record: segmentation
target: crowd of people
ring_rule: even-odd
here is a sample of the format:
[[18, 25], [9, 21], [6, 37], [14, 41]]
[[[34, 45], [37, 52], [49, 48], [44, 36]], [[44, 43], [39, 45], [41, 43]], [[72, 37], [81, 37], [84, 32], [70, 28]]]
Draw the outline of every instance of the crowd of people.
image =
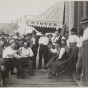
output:
[[[13, 71], [15, 66], [17, 70], [17, 78], [25, 78], [25, 66], [29, 67], [28, 68], [28, 74], [32, 76], [34, 76], [34, 74], [33, 70], [36, 69], [36, 58], [38, 53], [39, 55], [38, 61], [39, 59], [38, 69], [46, 69], [50, 68], [49, 73], [49, 78], [56, 75], [56, 69], [57, 65], [58, 65], [64, 61], [69, 57], [69, 51], [71, 48], [74, 52], [72, 58], [70, 69], [71, 70], [77, 69], [76, 70], [79, 76], [81, 73], [82, 65], [79, 63], [81, 63], [80, 58], [82, 57], [81, 54], [82, 39], [81, 39], [83, 35], [83, 31], [80, 31], [79, 36], [77, 36], [77, 30], [74, 28], [73, 28], [70, 30], [71, 34], [71, 36], [69, 36], [69, 32], [67, 31], [63, 37], [61, 34], [61, 28], [59, 28], [59, 29], [55, 31], [55, 36], [52, 36], [52, 34], [49, 34], [47, 37], [44, 29], [42, 32], [42, 37], [41, 35], [39, 39], [36, 35], [36, 31], [31, 32], [33, 33], [29, 33], [26, 35], [22, 35], [20, 36], [19, 32], [18, 34], [17, 32], [15, 36], [4, 35], [6, 34], [2, 33], [0, 41], [0, 49], [1, 47], [0, 57], [3, 57], [3, 62], [1, 68], [4, 75], [2, 76], [5, 77], [7, 73], [11, 72], [11, 74], [15, 74], [14, 73]], [[44, 66], [42, 66], [42, 59], [44, 58]], [[39, 48], [39, 53], [38, 51]], [[43, 58], [42, 57], [43, 55]]]

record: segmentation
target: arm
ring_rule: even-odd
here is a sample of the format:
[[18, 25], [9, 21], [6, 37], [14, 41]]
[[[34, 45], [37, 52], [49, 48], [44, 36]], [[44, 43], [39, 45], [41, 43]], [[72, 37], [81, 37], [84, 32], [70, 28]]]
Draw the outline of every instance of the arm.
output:
[[8, 54], [7, 50], [6, 48], [3, 52], [3, 58], [6, 58]]
[[62, 48], [61, 47], [58, 59], [61, 59], [65, 52], [65, 50], [66, 49]]
[[13, 57], [16, 57], [14, 58], [18, 59], [22, 57], [16, 54], [14, 54]]
[[52, 49], [52, 48], [49, 50], [53, 53], [57, 53], [57, 50], [56, 49]]
[[69, 38], [67, 41], [67, 46], [69, 46]]
[[30, 52], [29, 56], [32, 57], [34, 55], [32, 49], [30, 47], [29, 52]]
[[40, 46], [41, 42], [41, 36], [38, 43], [39, 43]]

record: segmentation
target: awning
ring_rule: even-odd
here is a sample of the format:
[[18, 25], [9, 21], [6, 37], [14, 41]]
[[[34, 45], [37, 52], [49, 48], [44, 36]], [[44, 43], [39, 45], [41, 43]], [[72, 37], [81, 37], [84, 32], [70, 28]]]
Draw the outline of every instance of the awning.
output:
[[34, 18], [29, 20], [28, 25], [36, 27], [40, 27], [53, 28], [62, 28], [63, 24], [63, 19], [64, 15], [63, 17], [64, 13], [64, 2], [58, 2], [55, 4], [47, 10], [39, 15], [35, 17]]

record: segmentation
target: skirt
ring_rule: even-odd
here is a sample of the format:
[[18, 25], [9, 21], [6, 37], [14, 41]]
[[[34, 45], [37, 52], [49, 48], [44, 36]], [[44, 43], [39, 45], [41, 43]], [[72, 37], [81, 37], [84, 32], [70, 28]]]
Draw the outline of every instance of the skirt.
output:
[[75, 41], [74, 43], [70, 43], [70, 48], [73, 49], [73, 54], [71, 64], [70, 69], [73, 70], [76, 68], [76, 64], [78, 59], [78, 49], [76, 45], [77, 43]]

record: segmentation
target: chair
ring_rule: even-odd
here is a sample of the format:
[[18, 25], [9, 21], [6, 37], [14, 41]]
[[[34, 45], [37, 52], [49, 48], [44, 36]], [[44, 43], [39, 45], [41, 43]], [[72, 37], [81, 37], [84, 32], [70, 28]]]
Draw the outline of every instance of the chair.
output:
[[[69, 73], [67, 74], [71, 75], [70, 68], [70, 66], [73, 54], [73, 50], [71, 48], [69, 54], [68, 60], [67, 58], [64, 62], [63, 62], [57, 66], [56, 73], [56, 82], [58, 78], [58, 74], [59, 75], [63, 73]], [[60, 71], [59, 72], [59, 70], [60, 70]]]

